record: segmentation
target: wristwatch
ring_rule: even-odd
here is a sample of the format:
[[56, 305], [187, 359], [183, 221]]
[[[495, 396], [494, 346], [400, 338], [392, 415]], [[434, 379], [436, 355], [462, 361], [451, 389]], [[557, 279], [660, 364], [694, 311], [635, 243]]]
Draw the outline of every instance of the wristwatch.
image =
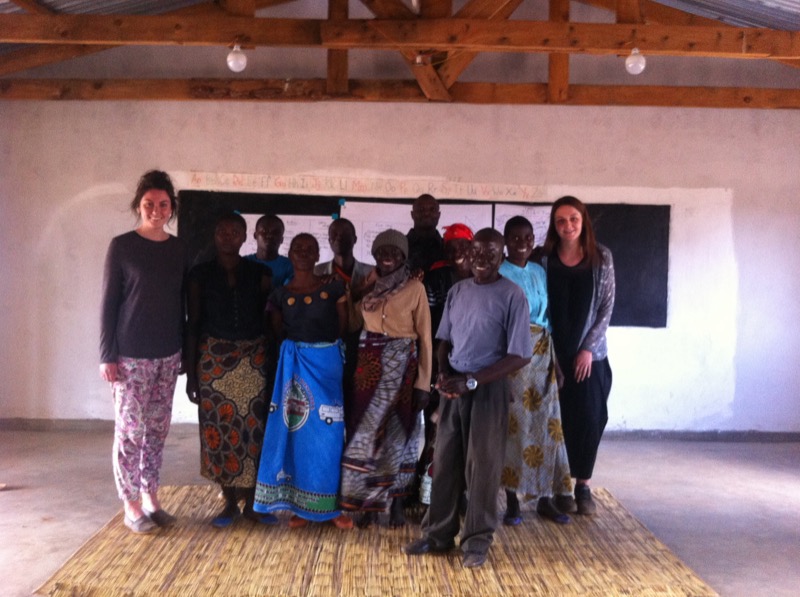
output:
[[478, 387], [478, 383], [476, 379], [470, 374], [467, 374], [466, 379], [466, 386], [469, 391], [473, 391], [474, 390]]

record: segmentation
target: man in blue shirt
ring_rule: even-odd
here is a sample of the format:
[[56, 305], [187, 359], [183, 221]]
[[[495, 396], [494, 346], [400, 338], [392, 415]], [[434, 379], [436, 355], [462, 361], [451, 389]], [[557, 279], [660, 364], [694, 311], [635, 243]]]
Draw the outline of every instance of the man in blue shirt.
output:
[[272, 272], [272, 288], [282, 286], [294, 276], [292, 265], [288, 257], [279, 255], [278, 251], [284, 239], [285, 227], [283, 222], [277, 215], [264, 215], [257, 221], [254, 233], [254, 237], [257, 243], [257, 252], [246, 256], [245, 258], [259, 262], [269, 267]]

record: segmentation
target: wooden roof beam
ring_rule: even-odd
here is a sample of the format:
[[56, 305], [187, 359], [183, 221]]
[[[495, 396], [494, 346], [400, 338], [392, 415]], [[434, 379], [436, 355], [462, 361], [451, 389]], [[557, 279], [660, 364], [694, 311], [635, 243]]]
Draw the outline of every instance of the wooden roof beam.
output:
[[640, 4], [640, 0], [616, 0], [616, 23], [639, 23], [643, 22]]
[[420, 16], [424, 18], [444, 18], [452, 16], [452, 0], [418, 0], [420, 7]]
[[[569, 91], [569, 54], [565, 53], [550, 53], [548, 56], [548, 80], [547, 93], [548, 101], [552, 103], [563, 103], [568, 99]], [[570, 12], [569, 0], [549, 0], [549, 17], [552, 22], [558, 22], [562, 23], [569, 22], [569, 10]]]
[[[649, 0], [639, 0], [640, 10], [643, 22], [650, 23], [658, 23], [667, 25], [690, 26], [711, 26], [715, 27], [724, 26], [720, 21], [692, 14]], [[616, 0], [575, 0], [582, 4], [612, 11], [616, 9]], [[784, 59], [773, 60], [796, 68], [800, 67], [800, 60]]]
[[[327, 69], [326, 90], [329, 95], [342, 94], [347, 94], [349, 90], [349, 63], [348, 50], [339, 50], [331, 49], [327, 51]], [[349, 15], [349, 4], [348, 0], [329, 0], [328, 9], [328, 18], [331, 20], [340, 20], [347, 19]]]
[[234, 41], [261, 46], [310, 47], [321, 46], [319, 31], [323, 20], [307, 19], [269, 19], [229, 16], [221, 11], [216, 17], [185, 15], [30, 15], [0, 14], [0, 43], [66, 44], [131, 45], [192, 45], [201, 46], [228, 45]]
[[559, 23], [528, 21], [486, 21], [470, 19], [408, 21], [352, 20], [347, 23], [322, 23], [321, 28], [322, 43], [326, 46], [371, 49], [401, 49], [409, 47], [426, 47], [436, 50], [459, 49], [469, 51], [515, 52], [555, 52], [617, 55], [635, 46], [649, 55], [701, 56], [747, 59], [760, 58], [800, 58], [800, 33], [754, 28], [646, 25], [579, 23]]
[[[455, 18], [465, 18], [495, 20], [500, 21], [508, 19], [523, 0], [470, 0], [456, 13]], [[454, 84], [460, 75], [472, 62], [478, 54], [477, 52], [449, 51], [445, 60], [438, 68], [439, 75], [444, 84], [448, 88]]]
[[[442, 81], [432, 61], [432, 54], [423, 47], [401, 49], [400, 52], [418, 83], [422, 91], [429, 100], [438, 101], [450, 101], [451, 97], [446, 87]], [[379, 19], [415, 20], [418, 16], [412, 11], [400, 0], [361, 0]]]
[[388, 19], [414, 19], [418, 17], [413, 11], [400, 0], [360, 0], [377, 18]]
[[616, 55], [634, 46], [651, 55], [704, 56], [731, 58], [783, 58], [800, 59], [800, 32], [753, 28], [692, 26], [680, 27], [653, 24], [635, 25], [626, 24], [560, 23], [529, 21], [490, 21], [477, 19], [385, 20], [378, 19], [335, 21], [307, 19], [274, 19], [221, 16], [214, 18], [189, 16], [23, 15], [0, 14], [0, 43], [152, 45], [226, 45], [237, 39], [256, 46], [323, 47], [332, 49], [451, 50], [506, 52], [552, 52], [606, 54]]
[[[0, 55], [0, 76], [88, 55], [114, 48], [116, 45], [99, 46], [95, 45], [70, 45], [46, 44], [48, 45], [35, 46]], [[174, 15], [200, 15], [209, 17], [224, 14], [217, 2], [212, 1], [167, 13]], [[286, 2], [291, 0], [255, 0], [256, 9]]]
[[[326, 79], [238, 79], [156, 79], [134, 80], [130, 79], [64, 80], [42, 79], [0, 79], [0, 100], [165, 100], [188, 101], [200, 100], [223, 101], [364, 101], [423, 102], [428, 101], [414, 80], [350, 80], [350, 93], [343, 95], [331, 95], [326, 92]], [[602, 105], [633, 106], [786, 109], [800, 109], [800, 90], [787, 89], [635, 86], [608, 86], [572, 85], [565, 105], [578, 106]], [[452, 88], [453, 101], [458, 103], [535, 105], [548, 103], [546, 84], [456, 83]]]
[[254, 17], [256, 8], [255, 0], [219, 0], [220, 7], [229, 14], [239, 16], [247, 16]]

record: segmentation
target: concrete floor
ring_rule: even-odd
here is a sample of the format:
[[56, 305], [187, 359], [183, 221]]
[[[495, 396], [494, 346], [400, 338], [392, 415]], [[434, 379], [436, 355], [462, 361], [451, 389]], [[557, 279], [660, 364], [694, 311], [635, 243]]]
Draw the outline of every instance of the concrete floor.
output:
[[[595, 484], [608, 488], [640, 521], [723, 596], [797, 596], [800, 589], [800, 442], [720, 442], [609, 438], [603, 442], [595, 472]], [[28, 595], [46, 580], [78, 547], [119, 510], [110, 466], [111, 428], [92, 426], [79, 431], [44, 431], [0, 430], [0, 484], [7, 484], [0, 492], [0, 594], [10, 597]], [[204, 483], [198, 471], [196, 427], [176, 424], [169, 435], [162, 475], [162, 484]]]

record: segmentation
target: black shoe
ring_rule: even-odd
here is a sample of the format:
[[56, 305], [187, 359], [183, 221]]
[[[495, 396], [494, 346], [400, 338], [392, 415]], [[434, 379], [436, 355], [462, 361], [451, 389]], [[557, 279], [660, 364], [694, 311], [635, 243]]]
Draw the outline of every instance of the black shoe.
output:
[[356, 526], [361, 529], [366, 529], [373, 525], [378, 523], [379, 519], [378, 513], [373, 511], [364, 511], [360, 512], [355, 521]]
[[568, 524], [570, 520], [569, 516], [557, 509], [549, 497], [540, 497], [537, 503], [536, 510], [539, 515], [558, 524]]
[[406, 521], [404, 511], [405, 506], [403, 498], [399, 497], [394, 497], [390, 506], [389, 525], [390, 528], [400, 528], [406, 525]]
[[596, 511], [596, 505], [592, 497], [591, 491], [589, 486], [585, 484], [576, 485], [575, 492], [575, 500], [577, 508], [577, 513], [580, 515], [593, 515]]
[[173, 525], [177, 522], [177, 518], [162, 509], [151, 512], [147, 510], [143, 509], [144, 514], [155, 524], [160, 527], [169, 527]]
[[513, 491], [507, 489], [505, 490], [506, 498], [506, 511], [503, 520], [503, 524], [507, 526], [517, 526], [522, 523], [522, 518], [518, 499], [516, 495]]
[[577, 512], [577, 506], [574, 497], [571, 495], [562, 495], [560, 494], [555, 496], [554, 501], [555, 507], [560, 511], [566, 514], [571, 514]]
[[462, 563], [465, 568], [474, 568], [482, 566], [486, 562], [487, 554], [482, 552], [476, 552], [466, 551], [463, 556]]
[[404, 546], [401, 550], [408, 555], [423, 555], [429, 553], [448, 551], [455, 548], [455, 544], [452, 540], [443, 546], [438, 546], [430, 539], [426, 537], [423, 537], [412, 542]]

